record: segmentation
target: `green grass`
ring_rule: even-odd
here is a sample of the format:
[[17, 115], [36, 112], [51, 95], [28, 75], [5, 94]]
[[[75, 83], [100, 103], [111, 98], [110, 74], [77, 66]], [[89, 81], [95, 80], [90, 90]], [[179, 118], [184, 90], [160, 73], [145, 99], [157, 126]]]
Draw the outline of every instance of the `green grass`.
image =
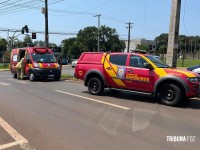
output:
[[[177, 59], [177, 67], [188, 67], [196, 65], [200, 65], [200, 59], [184, 59], [184, 61], [181, 59]], [[166, 59], [163, 59], [163, 62], [166, 62]]]
[[61, 77], [62, 78], [70, 80], [74, 80], [77, 81], [79, 80], [73, 77], [73, 76], [66, 74], [62, 74]]
[[177, 62], [177, 67], [188, 67], [196, 65], [199, 65], [200, 63], [200, 59], [184, 59], [184, 62], [182, 59], [178, 59]]
[[0, 64], [0, 69], [9, 69], [9, 64]]

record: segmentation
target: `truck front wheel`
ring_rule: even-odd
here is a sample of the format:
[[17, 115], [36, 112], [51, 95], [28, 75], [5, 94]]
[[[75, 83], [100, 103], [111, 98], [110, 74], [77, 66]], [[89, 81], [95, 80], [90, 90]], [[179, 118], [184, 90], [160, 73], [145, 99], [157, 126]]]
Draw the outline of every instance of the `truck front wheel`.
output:
[[183, 95], [181, 90], [177, 85], [173, 84], [166, 84], [162, 86], [159, 93], [159, 98], [162, 103], [169, 106], [176, 106], [180, 104], [182, 100], [182, 95]]
[[90, 94], [94, 95], [98, 95], [102, 94], [102, 93], [104, 90], [103, 84], [101, 80], [98, 78], [91, 78], [88, 83], [88, 89], [90, 93]]
[[34, 73], [30, 72], [29, 75], [29, 79], [30, 81], [34, 81], [35, 80], [35, 76]]

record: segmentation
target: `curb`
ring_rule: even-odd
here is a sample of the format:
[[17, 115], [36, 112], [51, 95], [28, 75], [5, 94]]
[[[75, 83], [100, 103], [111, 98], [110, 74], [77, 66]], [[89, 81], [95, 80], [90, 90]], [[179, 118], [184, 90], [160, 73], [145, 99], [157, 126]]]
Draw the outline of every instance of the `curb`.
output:
[[0, 71], [10, 71], [10, 69], [0, 69]]

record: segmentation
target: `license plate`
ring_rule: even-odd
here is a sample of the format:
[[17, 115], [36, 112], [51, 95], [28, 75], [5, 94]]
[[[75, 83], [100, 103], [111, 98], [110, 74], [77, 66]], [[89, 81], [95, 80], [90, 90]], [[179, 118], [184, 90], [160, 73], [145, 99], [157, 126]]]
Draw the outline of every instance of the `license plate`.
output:
[[48, 75], [48, 77], [54, 77], [54, 75]]

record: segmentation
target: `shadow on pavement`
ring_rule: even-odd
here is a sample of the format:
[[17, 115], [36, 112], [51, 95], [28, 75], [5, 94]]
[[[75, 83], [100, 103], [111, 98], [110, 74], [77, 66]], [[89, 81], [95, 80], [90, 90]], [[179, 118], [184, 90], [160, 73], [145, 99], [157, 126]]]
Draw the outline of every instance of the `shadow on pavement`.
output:
[[[116, 90], [108, 90], [106, 89], [101, 96], [104, 97], [111, 97], [115, 98], [120, 99], [131, 101], [135, 101], [149, 103], [154, 104], [159, 103], [157, 104], [164, 105], [160, 103], [158, 99], [157, 99], [153, 96], [149, 95], [136, 93], [132, 92]], [[200, 109], [200, 99], [198, 98], [193, 98], [191, 99], [190, 99], [186, 102], [185, 102], [179, 106], [178, 106], [179, 108], [188, 109]], [[84, 93], [88, 93], [89, 95], [89, 92], [88, 91], [84, 91]]]

